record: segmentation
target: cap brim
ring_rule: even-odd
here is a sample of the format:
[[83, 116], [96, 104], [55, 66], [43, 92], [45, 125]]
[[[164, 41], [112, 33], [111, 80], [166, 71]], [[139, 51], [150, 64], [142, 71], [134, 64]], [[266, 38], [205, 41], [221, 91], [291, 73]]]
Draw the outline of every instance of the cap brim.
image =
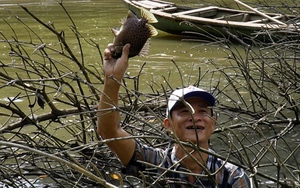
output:
[[200, 98], [204, 100], [208, 103], [209, 106], [214, 106], [215, 104], [215, 98], [209, 93], [205, 91], [192, 91], [194, 92], [190, 92], [184, 95], [184, 99], [191, 98]]
[[189, 87], [180, 89], [173, 91], [173, 92], [170, 96], [168, 102], [168, 104], [166, 112], [167, 118], [169, 114], [169, 113], [175, 106], [181, 102], [180, 98], [186, 99], [191, 98], [200, 98], [206, 102], [208, 106], [214, 106], [215, 104], [215, 97], [210, 93], [206, 91], [195, 87], [191, 86]]

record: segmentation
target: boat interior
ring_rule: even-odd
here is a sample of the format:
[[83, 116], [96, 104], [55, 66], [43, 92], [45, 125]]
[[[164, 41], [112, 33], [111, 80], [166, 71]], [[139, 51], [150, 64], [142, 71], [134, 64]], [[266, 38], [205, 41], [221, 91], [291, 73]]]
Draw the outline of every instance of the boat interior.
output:
[[[131, 2], [139, 6], [149, 9], [163, 12], [167, 14], [172, 14], [172, 17], [188, 16], [208, 18], [216, 20], [221, 20], [232, 21], [252, 23], [271, 23], [275, 21], [273, 21], [263, 16], [252, 11], [248, 11], [231, 9], [223, 8], [215, 6], [211, 6], [200, 8], [192, 9], [191, 7], [177, 6], [173, 3], [160, 0], [131, 0]], [[286, 22], [289, 18], [283, 14], [268, 14], [271, 18], [282, 22]]]

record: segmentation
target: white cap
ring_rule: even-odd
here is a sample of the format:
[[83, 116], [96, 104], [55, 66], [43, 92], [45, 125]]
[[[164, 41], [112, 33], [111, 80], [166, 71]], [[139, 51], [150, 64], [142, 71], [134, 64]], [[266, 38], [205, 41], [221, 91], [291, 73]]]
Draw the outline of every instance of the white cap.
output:
[[173, 91], [168, 100], [168, 104], [166, 112], [166, 116], [167, 118], [169, 113], [175, 105], [184, 98], [184, 99], [197, 97], [202, 99], [206, 101], [210, 107], [215, 105], [215, 100], [214, 96], [210, 93], [204, 90], [193, 86], [189, 86], [189, 87], [178, 89]]

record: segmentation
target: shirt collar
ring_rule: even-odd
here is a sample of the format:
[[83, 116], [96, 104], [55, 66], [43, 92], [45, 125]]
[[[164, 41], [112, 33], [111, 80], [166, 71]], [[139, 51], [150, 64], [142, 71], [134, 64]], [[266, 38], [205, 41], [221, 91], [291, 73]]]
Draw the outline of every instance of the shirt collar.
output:
[[[171, 158], [172, 164], [177, 164], [174, 167], [174, 169], [178, 169], [179, 166], [180, 168], [180, 163], [177, 161], [179, 161], [176, 156], [175, 153], [175, 147], [174, 145], [171, 151]], [[206, 164], [207, 169], [211, 169], [213, 161], [213, 157], [212, 155], [208, 155], [208, 158]], [[208, 150], [209, 152], [213, 152], [214, 154], [214, 151], [213, 150], [209, 148]], [[204, 171], [201, 172], [204, 173]]]

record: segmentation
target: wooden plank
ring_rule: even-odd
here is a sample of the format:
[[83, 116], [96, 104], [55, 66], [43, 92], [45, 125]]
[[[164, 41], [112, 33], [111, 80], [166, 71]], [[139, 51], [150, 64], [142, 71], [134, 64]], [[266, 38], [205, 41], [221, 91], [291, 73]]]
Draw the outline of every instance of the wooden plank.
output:
[[[270, 19], [265, 18], [264, 19], [260, 19], [247, 22], [250, 23], [254, 23], [265, 22], [269, 20]], [[279, 19], [284, 17], [284, 15], [279, 15], [272, 18], [276, 19]]]
[[[266, 28], [272, 28], [266, 24], [252, 23], [235, 21], [217, 20], [209, 18], [192, 16], [188, 15], [180, 15], [179, 14], [178, 19], [189, 21], [197, 25], [198, 23], [205, 24], [213, 26], [218, 26], [223, 25], [221, 26], [228, 25], [229, 25], [233, 27], [239, 26], [237, 27], [242, 27], [245, 29], [254, 29], [260, 28], [263, 26]], [[273, 25], [272, 23], [272, 27], [273, 29]]]
[[167, 13], [175, 12], [178, 8], [174, 6], [170, 6], [172, 7], [165, 7], [157, 9], [155, 9], [156, 11], [169, 12]]
[[268, 15], [259, 11], [258, 10], [253, 8], [246, 4], [238, 0], [233, 0], [236, 2], [255, 12], [260, 15], [268, 19], [281, 25], [287, 26], [286, 24], [280, 21], [275, 19], [272, 17], [271, 17]]
[[210, 6], [208, 7], [201, 8], [189, 10], [188, 11], [184, 11], [176, 13], [173, 13], [172, 16], [173, 16], [177, 17], [175, 16], [190, 14], [200, 12], [206, 11], [218, 8], [215, 6]]
[[154, 9], [167, 7], [173, 5], [169, 3], [161, 3], [163, 2], [153, 1], [144, 0], [142, 1], [133, 1], [131, 2], [139, 6], [143, 7], [147, 9]]
[[161, 0], [151, 0], [152, 2], [156, 2], [164, 4], [175, 5], [174, 3]]
[[219, 20], [225, 19], [226, 21], [226, 18], [231, 18], [244, 16], [246, 14], [244, 13], [237, 13], [239, 14], [225, 15], [224, 17], [224, 15], [220, 17], [214, 19]]

